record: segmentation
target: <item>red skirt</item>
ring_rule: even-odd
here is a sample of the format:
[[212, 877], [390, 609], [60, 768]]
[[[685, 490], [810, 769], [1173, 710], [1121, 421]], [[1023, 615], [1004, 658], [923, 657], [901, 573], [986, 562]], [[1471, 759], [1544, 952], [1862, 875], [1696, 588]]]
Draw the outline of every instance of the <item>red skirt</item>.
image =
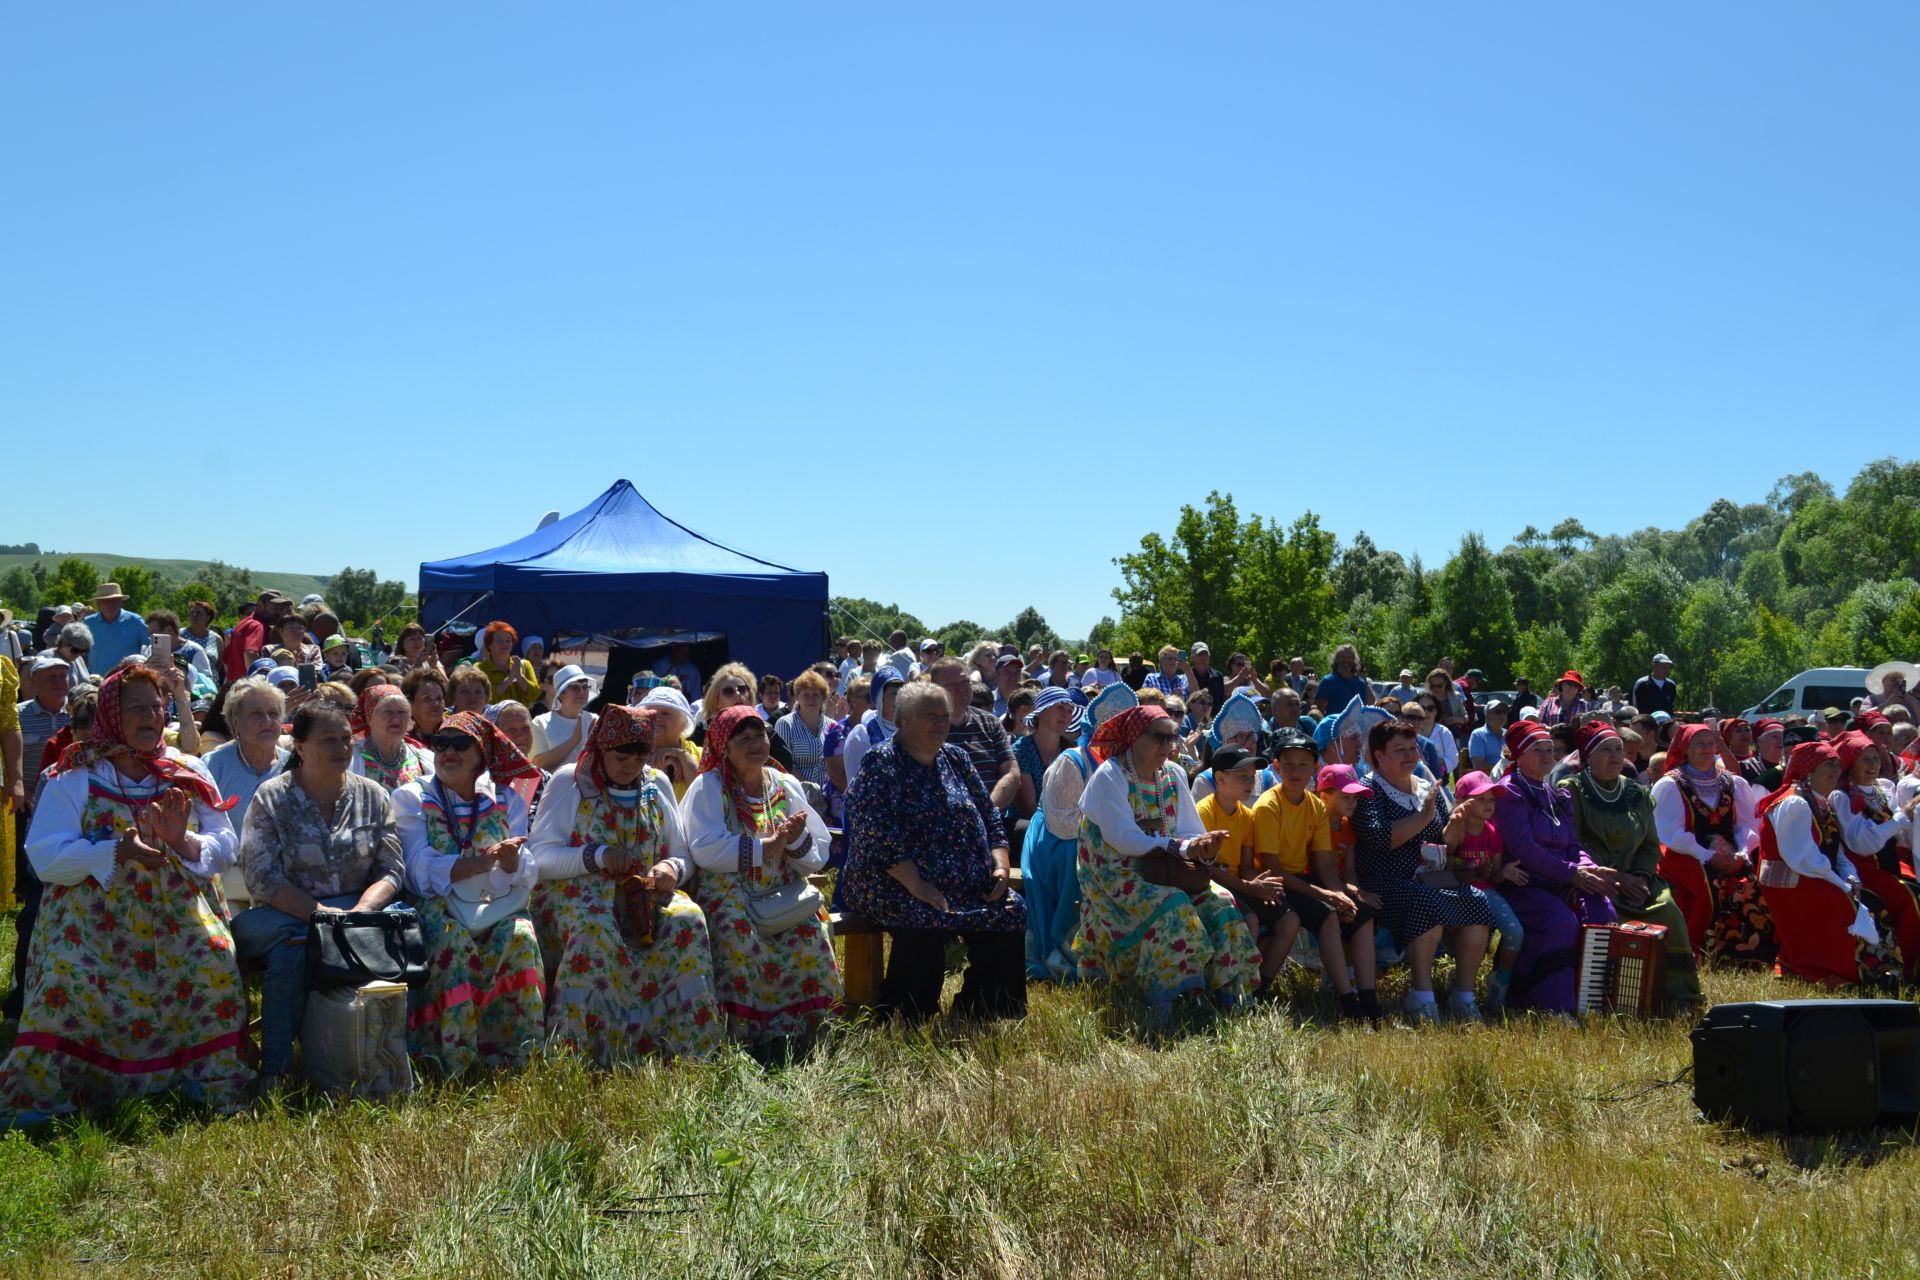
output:
[[1711, 957], [1725, 961], [1772, 966], [1777, 956], [1777, 945], [1764, 898], [1760, 895], [1758, 882], [1746, 866], [1723, 875], [1711, 874], [1701, 861], [1685, 853], [1670, 850], [1663, 846], [1657, 874], [1670, 885], [1674, 901], [1685, 917], [1689, 936], [1697, 957]]
[[1772, 918], [1779, 949], [1779, 968], [1792, 976], [1826, 986], [1851, 986], [1862, 980], [1857, 939], [1847, 931], [1855, 919], [1855, 908], [1849, 896], [1825, 881], [1803, 877], [1791, 888], [1761, 885], [1761, 893]]
[[1697, 957], [1704, 957], [1706, 944], [1711, 935], [1711, 926], [1716, 904], [1713, 889], [1702, 862], [1686, 853], [1672, 851], [1663, 845], [1656, 872], [1671, 888], [1673, 899], [1685, 918], [1689, 937]]
[[1882, 869], [1875, 858], [1856, 855], [1849, 851], [1847, 855], [1859, 876], [1864, 888], [1880, 898], [1893, 929], [1893, 939], [1897, 943], [1905, 978], [1911, 983], [1920, 967], [1920, 899], [1916, 895], [1914, 883], [1902, 876]]

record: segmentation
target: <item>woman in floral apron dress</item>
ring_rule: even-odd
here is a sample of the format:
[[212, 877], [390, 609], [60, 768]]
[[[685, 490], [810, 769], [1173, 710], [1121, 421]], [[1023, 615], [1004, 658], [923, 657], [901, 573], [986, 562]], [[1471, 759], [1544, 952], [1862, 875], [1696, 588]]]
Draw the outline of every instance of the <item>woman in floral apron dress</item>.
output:
[[[670, 1056], [709, 1057], [721, 1046], [724, 1029], [714, 1000], [711, 951], [706, 916], [686, 891], [695, 878], [668, 777], [645, 763], [653, 747], [658, 712], [610, 703], [599, 716], [579, 762], [560, 767], [549, 784], [529, 842], [541, 876], [530, 903], [548, 972], [547, 1041], [580, 1052], [603, 1067], [655, 1052]], [[649, 874], [656, 881], [650, 893], [640, 879]]]
[[1232, 1002], [1249, 994], [1258, 980], [1259, 958], [1253, 939], [1229, 893], [1216, 883], [1193, 897], [1175, 887], [1150, 884], [1138, 874], [1141, 855], [1173, 847], [1201, 863], [1209, 862], [1222, 834], [1204, 831], [1183, 774], [1173, 762], [1180, 736], [1163, 707], [1143, 704], [1112, 717], [1094, 735], [1089, 750], [1100, 763], [1083, 791], [1077, 867], [1081, 893], [1078, 963], [1082, 978], [1138, 984], [1154, 1004], [1164, 1007], [1183, 994], [1212, 992]]
[[217, 788], [201, 764], [163, 745], [168, 694], [157, 675], [143, 666], [113, 672], [102, 685], [91, 738], [66, 749], [43, 793], [25, 852], [46, 888], [26, 979], [24, 1013], [11, 1051], [0, 1065], [0, 1111], [23, 1119], [178, 1089], [221, 1110], [239, 1109], [252, 1096], [253, 1072], [244, 1060], [245, 1002], [218, 874], [234, 860], [236, 839]]
[[700, 772], [686, 795], [682, 813], [690, 852], [699, 871], [697, 896], [708, 922], [718, 1003], [734, 1040], [751, 1043], [809, 1034], [839, 1001], [844, 991], [830, 936], [824, 902], [814, 918], [775, 933], [762, 933], [750, 915], [747, 896], [774, 893], [805, 878], [825, 864], [831, 839], [825, 825], [806, 803], [800, 781], [770, 765], [767, 729], [752, 707], [734, 706], [723, 711], [708, 725]]
[[430, 755], [407, 736], [411, 720], [411, 705], [399, 686], [378, 683], [365, 689], [359, 696], [352, 717], [355, 750], [349, 771], [376, 781], [390, 793], [411, 782], [431, 778], [433, 771]]
[[[394, 812], [405, 858], [407, 887], [419, 915], [428, 957], [426, 983], [410, 993], [409, 1052], [434, 1063], [442, 1075], [455, 1078], [477, 1067], [522, 1067], [545, 1035], [545, 984], [536, 932], [523, 898], [538, 876], [535, 861], [524, 848], [528, 810], [512, 783], [537, 771], [491, 722], [469, 711], [447, 716], [428, 743], [435, 753], [433, 779], [410, 783], [393, 793]], [[484, 876], [490, 897], [510, 903], [520, 894], [517, 909], [497, 909], [480, 923], [469, 924], [453, 903], [457, 883]]]

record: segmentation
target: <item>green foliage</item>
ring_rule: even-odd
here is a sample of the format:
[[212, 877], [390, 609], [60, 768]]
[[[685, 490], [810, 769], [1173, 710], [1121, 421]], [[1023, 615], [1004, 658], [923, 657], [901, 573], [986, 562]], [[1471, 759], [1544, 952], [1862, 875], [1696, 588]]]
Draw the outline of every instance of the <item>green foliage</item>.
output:
[[835, 596], [830, 599], [830, 611], [834, 633], [859, 635], [862, 639], [886, 641], [891, 631], [897, 628], [906, 632], [911, 643], [917, 644], [921, 638], [933, 632], [917, 617], [900, 609], [897, 605], [884, 604], [868, 599]]
[[69, 556], [59, 562], [41, 595], [50, 602], [90, 603], [103, 578], [96, 567], [87, 560]]
[[1520, 635], [1517, 647], [1519, 653], [1509, 680], [1495, 682], [1500, 688], [1509, 685], [1512, 677], [1527, 677], [1535, 690], [1549, 690], [1553, 680], [1565, 671], [1574, 668], [1575, 646], [1563, 628], [1553, 623], [1536, 623]]
[[212, 595], [203, 597], [218, 605], [221, 618], [230, 618], [236, 615], [241, 605], [258, 597], [261, 589], [254, 583], [251, 569], [238, 568], [216, 560], [211, 562], [196, 576], [211, 589]]
[[[1043, 616], [1033, 606], [1028, 606], [1004, 627], [1000, 629], [997, 635], [1016, 645], [1023, 655], [1030, 646], [1038, 644], [1049, 653], [1063, 645], [1062, 639], [1047, 623]], [[980, 633], [976, 632], [974, 638], [979, 638]]]
[[398, 608], [407, 596], [406, 584], [395, 580], [379, 580], [373, 570], [347, 567], [328, 579], [323, 593], [328, 605], [345, 625], [366, 628]]
[[[1679, 614], [1686, 595], [1686, 584], [1680, 573], [1667, 563], [1649, 556], [1634, 560], [1594, 596], [1579, 647], [1581, 666], [1591, 688], [1615, 683], [1627, 687], [1644, 672], [1651, 654], [1676, 648]], [[1681, 678], [1691, 681], [1698, 677], [1681, 671]]]
[[1752, 706], [1789, 676], [1814, 664], [1804, 632], [1788, 619], [1772, 612], [1765, 604], [1755, 604], [1750, 629], [1727, 649], [1714, 676], [1718, 704], [1723, 710], [1736, 711]]
[[974, 643], [989, 636], [987, 628], [969, 620], [960, 620], [934, 630], [931, 635], [943, 645], [947, 653], [963, 657]]
[[1470, 533], [1464, 536], [1459, 549], [1441, 571], [1436, 582], [1434, 624], [1456, 662], [1456, 671], [1481, 668], [1492, 685], [1505, 688], [1510, 679], [1517, 654], [1515, 616], [1505, 580], [1480, 533]]
[[1669, 655], [1675, 658], [1678, 670], [1687, 674], [1692, 700], [1700, 705], [1725, 706], [1717, 694], [1721, 668], [1729, 650], [1749, 629], [1754, 606], [1735, 588], [1716, 578], [1695, 582], [1688, 588], [1680, 615], [1678, 636]]
[[31, 571], [21, 565], [15, 565], [8, 568], [4, 574], [0, 574], [0, 601], [11, 607], [17, 613], [30, 613], [38, 607], [40, 602], [40, 585]]
[[122, 564], [114, 566], [108, 573], [107, 580], [118, 583], [127, 598], [123, 606], [137, 613], [159, 603], [156, 597], [165, 584], [164, 579], [149, 568]]

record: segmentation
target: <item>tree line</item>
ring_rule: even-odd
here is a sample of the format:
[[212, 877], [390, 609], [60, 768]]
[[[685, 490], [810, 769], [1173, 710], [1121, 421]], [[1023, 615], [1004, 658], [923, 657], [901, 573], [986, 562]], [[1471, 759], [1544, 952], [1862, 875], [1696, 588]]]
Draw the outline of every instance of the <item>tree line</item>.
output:
[[[237, 618], [240, 606], [257, 598], [262, 589], [250, 569], [212, 560], [186, 581], [146, 566], [119, 564], [103, 570], [81, 557], [66, 557], [49, 569], [45, 560], [10, 567], [0, 575], [0, 602], [30, 619], [41, 606], [75, 602], [90, 603], [100, 582], [115, 581], [127, 597], [126, 606], [139, 614], [155, 608], [170, 608], [185, 621], [190, 603], [200, 600], [215, 605], [220, 622], [229, 624]], [[349, 567], [326, 579], [321, 593], [348, 628], [370, 626], [376, 619], [407, 620], [413, 616], [408, 589], [400, 580], [380, 580], [374, 570]]]

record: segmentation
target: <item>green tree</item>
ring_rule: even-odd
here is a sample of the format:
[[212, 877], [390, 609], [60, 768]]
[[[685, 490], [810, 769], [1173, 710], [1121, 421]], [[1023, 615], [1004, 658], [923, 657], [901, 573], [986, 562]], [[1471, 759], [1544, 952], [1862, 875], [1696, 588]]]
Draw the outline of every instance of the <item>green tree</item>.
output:
[[59, 562], [42, 595], [44, 599], [67, 603], [86, 603], [92, 601], [96, 590], [103, 580], [97, 568], [88, 560], [69, 556]]
[[108, 580], [116, 582], [127, 597], [124, 607], [138, 613], [157, 603], [156, 597], [166, 580], [145, 566], [116, 565], [109, 571]]
[[1118, 625], [1112, 617], [1103, 615], [1090, 631], [1087, 637], [1088, 651], [1095, 651], [1102, 647], [1113, 648]]
[[1233, 584], [1240, 560], [1242, 528], [1233, 499], [1214, 490], [1208, 494], [1204, 510], [1184, 504], [1170, 540], [1154, 532], [1142, 539], [1139, 551], [1116, 557], [1124, 585], [1113, 592], [1123, 611], [1123, 630], [1131, 642], [1144, 650], [1165, 643], [1180, 643], [1194, 635], [1218, 637], [1235, 631]]
[[0, 601], [12, 607], [17, 614], [29, 614], [38, 608], [40, 597], [39, 585], [30, 570], [25, 565], [13, 565], [0, 578]]
[[217, 605], [222, 618], [230, 618], [236, 615], [241, 605], [258, 597], [260, 590], [248, 568], [234, 566], [215, 560], [202, 567], [195, 576], [212, 590], [205, 598]]
[[865, 598], [831, 597], [830, 610], [836, 632], [845, 626], [849, 634], [858, 634], [864, 638], [885, 641], [893, 630], [898, 629], [906, 633], [911, 644], [917, 645], [921, 638], [930, 634], [930, 629], [917, 617], [892, 604], [884, 604]]
[[1635, 559], [1594, 596], [1579, 647], [1582, 669], [1591, 688], [1616, 683], [1626, 686], [1644, 672], [1652, 653], [1676, 648], [1679, 616], [1686, 594], [1686, 583], [1671, 565], [1643, 554]]
[[1397, 552], [1381, 552], [1368, 535], [1362, 531], [1356, 534], [1352, 544], [1337, 551], [1331, 570], [1331, 584], [1336, 602], [1342, 610], [1350, 610], [1357, 599], [1364, 595], [1376, 600], [1388, 600], [1407, 571], [1405, 562]]
[[407, 595], [405, 584], [396, 580], [379, 580], [373, 570], [348, 567], [326, 580], [325, 595], [328, 605], [344, 623], [365, 628], [398, 607]]
[[1434, 608], [1433, 574], [1424, 570], [1417, 552], [1392, 603], [1387, 647], [1384, 653], [1361, 652], [1362, 662], [1369, 672], [1383, 672], [1407, 666], [1422, 674], [1433, 667], [1446, 648], [1446, 638], [1441, 632]]
[[1047, 623], [1043, 616], [1032, 605], [1024, 609], [1009, 623], [999, 630], [999, 634], [1018, 647], [1023, 656], [1030, 646], [1038, 644], [1049, 653], [1062, 645], [1061, 638]]
[[1909, 578], [1866, 582], [1854, 588], [1820, 631], [1814, 645], [1813, 659], [1817, 664], [1873, 666], [1892, 657], [1904, 657], [1906, 653], [1890, 643], [1889, 623], [1920, 590], [1920, 584]]
[[1560, 674], [1574, 667], [1575, 646], [1565, 631], [1558, 624], [1548, 623], [1531, 626], [1520, 635], [1517, 644], [1518, 656], [1510, 678], [1523, 676], [1529, 679], [1536, 690], [1548, 690]]
[[931, 635], [941, 643], [947, 653], [964, 657], [971, 646], [988, 635], [987, 629], [980, 624], [967, 620], [959, 620], [934, 630]]
[[1233, 624], [1230, 630], [1211, 634], [1196, 629], [1194, 636], [1254, 655], [1282, 656], [1323, 649], [1335, 634], [1340, 612], [1328, 574], [1333, 562], [1334, 537], [1319, 526], [1318, 517], [1309, 511], [1284, 529], [1272, 521], [1250, 520], [1242, 532], [1243, 550], [1233, 592]]
[[1504, 577], [1480, 533], [1468, 533], [1440, 573], [1435, 587], [1435, 622], [1440, 640], [1454, 655], [1457, 671], [1480, 667], [1492, 684], [1503, 687], [1509, 680], [1516, 656], [1516, 630], [1513, 603]]
[[1723, 710], [1737, 711], [1755, 704], [1786, 679], [1811, 665], [1811, 655], [1803, 632], [1792, 621], [1771, 611], [1765, 604], [1755, 605], [1750, 629], [1727, 649], [1718, 669], [1716, 695]]
[[1681, 611], [1677, 636], [1671, 654], [1676, 660], [1676, 669], [1685, 674], [1690, 700], [1696, 705], [1725, 706], [1718, 693], [1722, 683], [1721, 669], [1730, 649], [1747, 632], [1753, 612], [1750, 602], [1733, 587], [1719, 579], [1706, 579], [1689, 585]]

